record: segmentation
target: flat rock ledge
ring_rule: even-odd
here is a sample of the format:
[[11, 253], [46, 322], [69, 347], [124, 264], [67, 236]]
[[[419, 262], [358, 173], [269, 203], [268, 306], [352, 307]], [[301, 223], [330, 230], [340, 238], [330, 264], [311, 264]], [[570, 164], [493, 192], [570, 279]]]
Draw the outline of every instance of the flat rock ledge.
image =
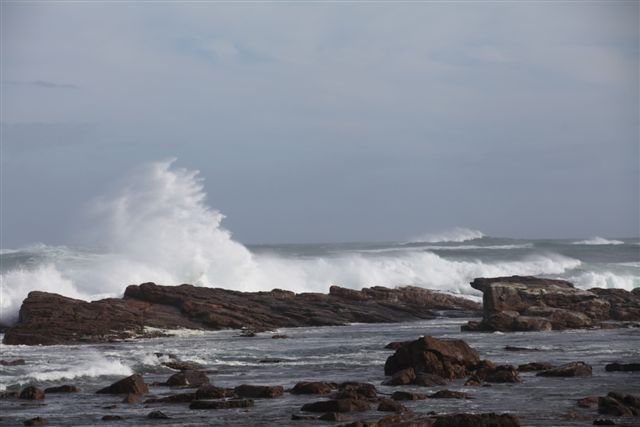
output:
[[526, 276], [510, 276], [512, 277], [478, 278], [471, 282], [472, 287], [483, 292], [483, 318], [480, 322], [472, 321], [462, 327], [462, 331], [500, 331], [504, 332], [515, 331], [542, 331], [604, 327], [616, 327], [612, 322], [640, 322], [640, 287], [630, 291], [619, 289], [607, 289], [595, 288], [588, 290], [576, 289], [572, 283], [561, 280], [544, 279]]
[[21, 306], [18, 323], [6, 331], [3, 343], [11, 345], [51, 345], [85, 343], [111, 342], [125, 339], [154, 336], [144, 331], [152, 327], [156, 330], [185, 328], [206, 330], [237, 329], [243, 328], [254, 331], [262, 331], [285, 327], [322, 326], [341, 325], [354, 322], [367, 323], [399, 322], [434, 318], [439, 316], [476, 317], [480, 315], [481, 305], [467, 299], [417, 287], [384, 288], [379, 286], [355, 290], [332, 286], [328, 294], [312, 293], [298, 293], [277, 289], [267, 292], [242, 292], [216, 288], [198, 287], [186, 284], [178, 286], [162, 286], [151, 283], [127, 286], [123, 298], [113, 298], [90, 302], [74, 299], [51, 293], [36, 291], [30, 292]]

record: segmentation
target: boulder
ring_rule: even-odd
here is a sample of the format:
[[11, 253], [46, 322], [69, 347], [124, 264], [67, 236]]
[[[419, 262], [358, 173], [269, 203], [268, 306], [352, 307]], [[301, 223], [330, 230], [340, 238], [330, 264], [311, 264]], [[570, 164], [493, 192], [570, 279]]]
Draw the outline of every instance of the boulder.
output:
[[272, 386], [250, 385], [242, 385], [235, 387], [234, 391], [239, 397], [260, 398], [274, 398], [279, 397], [283, 395], [283, 386]]
[[415, 371], [413, 367], [409, 367], [399, 371], [393, 374], [390, 379], [384, 382], [385, 385], [394, 385], [392, 386], [412, 384], [415, 381], [416, 377]]
[[129, 393], [123, 400], [122, 403], [131, 404], [133, 404], [140, 403], [141, 399], [140, 395], [136, 394]]
[[23, 423], [24, 426], [39, 426], [46, 425], [48, 424], [48, 420], [44, 418], [40, 417], [36, 417], [28, 420], [25, 420]]
[[528, 372], [548, 370], [555, 368], [553, 367], [555, 366], [550, 363], [546, 362], [529, 362], [531, 363], [522, 364], [518, 366], [518, 371], [523, 372]]
[[569, 281], [545, 279], [527, 276], [510, 276], [512, 277], [478, 278], [471, 282], [472, 287], [483, 292], [483, 318], [481, 322], [472, 321], [463, 327], [462, 331], [540, 331], [588, 328], [599, 325], [604, 321], [615, 320], [636, 321], [640, 319], [640, 294], [619, 289], [605, 290], [596, 288], [588, 291], [575, 288]]
[[196, 400], [191, 403], [189, 407], [191, 409], [223, 409], [242, 408], [246, 408], [254, 406], [254, 401], [249, 399], [232, 399], [230, 400]]
[[62, 386], [49, 387], [44, 390], [45, 394], [56, 393], [75, 393], [80, 392], [80, 388], [74, 385], [60, 385]]
[[95, 393], [102, 394], [135, 394], [142, 395], [148, 393], [148, 386], [141, 375], [138, 374], [134, 374], [130, 376], [120, 380], [107, 387], [99, 390]]
[[211, 385], [203, 385], [198, 388], [195, 394], [195, 399], [199, 400], [212, 399], [231, 397], [235, 396], [234, 390], [225, 388], [218, 387]]
[[12, 360], [0, 360], [0, 366], [14, 366], [25, 365], [25, 363], [26, 363], [24, 359], [16, 359]]
[[392, 394], [391, 399], [400, 401], [407, 400], [423, 400], [427, 398], [427, 396], [423, 394], [409, 392], [403, 391], [397, 391]]
[[209, 384], [210, 380], [204, 372], [196, 370], [185, 370], [172, 375], [169, 377], [165, 384], [166, 385], [172, 387], [191, 387], [195, 388], [199, 387], [203, 385]]
[[446, 390], [441, 390], [428, 396], [428, 398], [433, 399], [449, 398], [458, 399], [468, 399], [470, 398], [466, 393], [462, 392], [452, 391], [448, 390], [444, 389]]
[[159, 398], [152, 398], [145, 400], [144, 404], [157, 403], [188, 403], [196, 399], [196, 393], [182, 393]]
[[418, 373], [412, 384], [425, 387], [431, 387], [443, 385], [447, 385], [447, 380], [438, 375], [425, 373]]
[[366, 411], [371, 407], [367, 401], [358, 399], [333, 399], [331, 400], [327, 400], [310, 403], [303, 405], [302, 411], [313, 412], [338, 412], [343, 413], [343, 412]]
[[338, 385], [338, 391], [336, 395], [336, 399], [372, 399], [377, 397], [377, 391], [376, 387], [372, 384], [368, 383], [352, 382], [345, 382]]
[[18, 397], [21, 399], [34, 400], [41, 400], [45, 399], [45, 392], [41, 389], [37, 387], [33, 386], [28, 386], [21, 391]]
[[598, 399], [598, 413], [600, 414], [618, 416], [636, 416], [640, 415], [640, 396], [625, 394], [614, 392], [609, 392], [607, 395]]
[[392, 375], [404, 369], [413, 368], [417, 376], [421, 373], [434, 374], [447, 379], [461, 378], [469, 375], [471, 369], [479, 360], [478, 353], [462, 340], [442, 339], [426, 336], [410, 342], [397, 349], [393, 355], [388, 358], [385, 364], [385, 375]]
[[380, 400], [377, 410], [379, 411], [392, 412], [402, 413], [407, 411], [407, 408], [402, 404], [395, 400], [384, 398]]
[[118, 421], [124, 419], [120, 416], [116, 415], [105, 415], [100, 419], [103, 421]]
[[334, 422], [343, 422], [349, 420], [349, 418], [342, 414], [334, 412], [329, 412], [317, 417], [318, 420]]
[[592, 376], [592, 367], [584, 362], [572, 362], [547, 370], [541, 371], [536, 374], [537, 376], [552, 377], [577, 377]]
[[147, 418], [152, 419], [169, 419], [170, 417], [160, 411], [151, 411], [147, 416]]
[[594, 406], [598, 404], [599, 397], [595, 396], [590, 396], [577, 400], [577, 406], [584, 408], [589, 408]]
[[331, 393], [333, 389], [338, 388], [335, 384], [323, 382], [297, 382], [293, 388], [290, 392], [293, 394], [327, 394]]
[[463, 413], [459, 414], [455, 414], [438, 416], [436, 421], [433, 427], [521, 427], [520, 421], [516, 416], [509, 414], [483, 413], [484, 414], [470, 414]]

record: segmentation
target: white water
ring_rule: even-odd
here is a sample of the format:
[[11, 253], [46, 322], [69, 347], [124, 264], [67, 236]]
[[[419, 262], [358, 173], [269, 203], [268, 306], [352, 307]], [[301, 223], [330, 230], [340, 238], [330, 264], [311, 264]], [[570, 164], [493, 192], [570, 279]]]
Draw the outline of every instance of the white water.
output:
[[604, 238], [596, 236], [590, 239], [588, 239], [580, 241], [573, 242], [573, 244], [578, 245], [620, 245], [624, 244], [624, 242], [619, 240], [609, 239]]
[[[81, 299], [95, 299], [107, 296], [120, 296], [127, 285], [149, 281], [169, 285], [189, 283], [248, 291], [279, 289], [326, 292], [331, 284], [355, 288], [376, 285], [396, 286], [415, 285], [469, 295], [478, 293], [467, 285], [474, 277], [510, 275], [562, 275], [580, 266], [581, 260], [551, 252], [541, 252], [515, 259], [498, 259], [489, 262], [476, 259], [449, 259], [423, 248], [399, 253], [362, 253], [345, 251], [333, 256], [297, 257], [273, 254], [256, 254], [232, 238], [232, 234], [221, 226], [224, 215], [208, 206], [202, 182], [197, 172], [173, 167], [173, 161], [146, 164], [115, 185], [112, 191], [93, 201], [90, 206], [91, 227], [94, 231], [86, 245], [105, 249], [101, 253], [73, 251], [65, 247], [31, 246], [26, 252], [38, 254], [41, 259], [33, 265], [20, 265], [11, 269], [3, 268], [1, 276], [0, 321], [7, 323], [15, 321], [21, 302], [30, 290], [43, 290]], [[482, 238], [480, 231], [458, 228], [422, 237], [434, 242], [460, 242]], [[614, 283], [614, 278], [599, 279], [587, 275], [578, 277], [578, 283]], [[531, 246], [525, 245], [502, 245], [501, 251]], [[624, 282], [622, 287], [629, 288], [634, 284]], [[8, 251], [6, 256], [16, 256], [16, 252]], [[476, 245], [465, 245], [472, 250]]]
[[411, 242], [422, 243], [420, 242], [429, 243], [458, 242], [462, 242], [479, 239], [485, 236], [481, 231], [462, 227], [455, 227], [455, 228], [447, 230], [424, 234], [409, 240]]

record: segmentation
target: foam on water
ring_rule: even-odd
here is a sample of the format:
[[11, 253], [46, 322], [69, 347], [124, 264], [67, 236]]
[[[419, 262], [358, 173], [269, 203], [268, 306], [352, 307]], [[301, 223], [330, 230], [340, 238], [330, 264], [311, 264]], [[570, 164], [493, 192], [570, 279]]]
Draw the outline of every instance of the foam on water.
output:
[[580, 241], [573, 242], [574, 245], [620, 245], [624, 244], [624, 242], [619, 240], [609, 239], [604, 238], [596, 236], [590, 239], [588, 239]]
[[462, 242], [479, 239], [486, 235], [480, 231], [462, 227], [456, 227], [451, 229], [437, 232], [423, 234], [423, 235], [410, 239], [410, 242], [417, 243], [432, 243], [455, 242]]
[[[173, 160], [145, 164], [115, 185], [112, 190], [91, 202], [89, 212], [91, 234], [79, 229], [78, 234], [89, 236], [85, 246], [101, 248], [101, 252], [75, 251], [66, 247], [37, 245], [20, 250], [13, 250], [2, 255], [0, 306], [0, 321], [6, 323], [14, 322], [21, 303], [30, 290], [42, 290], [84, 299], [95, 299], [107, 296], [120, 296], [127, 285], [149, 281], [170, 285], [189, 283], [247, 291], [269, 290], [275, 288], [303, 291], [326, 292], [331, 284], [354, 288], [376, 285], [394, 286], [415, 285], [468, 295], [479, 295], [468, 284], [474, 277], [512, 275], [563, 275], [582, 265], [579, 259], [547, 251], [502, 258], [478, 259], [449, 258], [431, 252], [447, 245], [422, 245], [395, 253], [382, 251], [369, 253], [343, 251], [337, 254], [300, 257], [282, 254], [255, 253], [233, 239], [231, 233], [221, 226], [224, 216], [207, 204], [202, 180], [196, 171], [173, 167]], [[422, 236], [420, 242], [461, 242], [483, 238], [483, 232], [464, 228], [457, 228], [443, 232]], [[496, 244], [491, 251], [509, 254], [512, 249], [531, 249], [532, 243]], [[579, 276], [578, 283], [601, 282], [589, 276]], [[458, 248], [481, 251], [482, 245], [462, 245]], [[632, 283], [625, 279], [619, 284], [628, 289]], [[607, 284], [613, 284], [615, 277], [604, 279]]]

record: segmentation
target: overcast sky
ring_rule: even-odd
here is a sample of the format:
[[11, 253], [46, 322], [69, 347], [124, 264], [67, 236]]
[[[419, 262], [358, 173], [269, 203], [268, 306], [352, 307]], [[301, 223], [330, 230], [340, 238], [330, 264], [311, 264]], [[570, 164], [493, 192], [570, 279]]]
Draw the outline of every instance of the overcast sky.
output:
[[2, 207], [2, 246], [13, 247], [34, 242], [65, 243], [87, 201], [102, 193], [110, 183], [145, 162], [177, 157], [176, 166], [201, 170], [210, 204], [228, 216], [223, 223], [242, 242], [289, 242], [395, 240], [456, 226], [478, 229], [492, 236], [525, 237], [639, 236], [640, 232], [639, 75], [639, 2], [622, 2], [282, 3], [2, 2]]

